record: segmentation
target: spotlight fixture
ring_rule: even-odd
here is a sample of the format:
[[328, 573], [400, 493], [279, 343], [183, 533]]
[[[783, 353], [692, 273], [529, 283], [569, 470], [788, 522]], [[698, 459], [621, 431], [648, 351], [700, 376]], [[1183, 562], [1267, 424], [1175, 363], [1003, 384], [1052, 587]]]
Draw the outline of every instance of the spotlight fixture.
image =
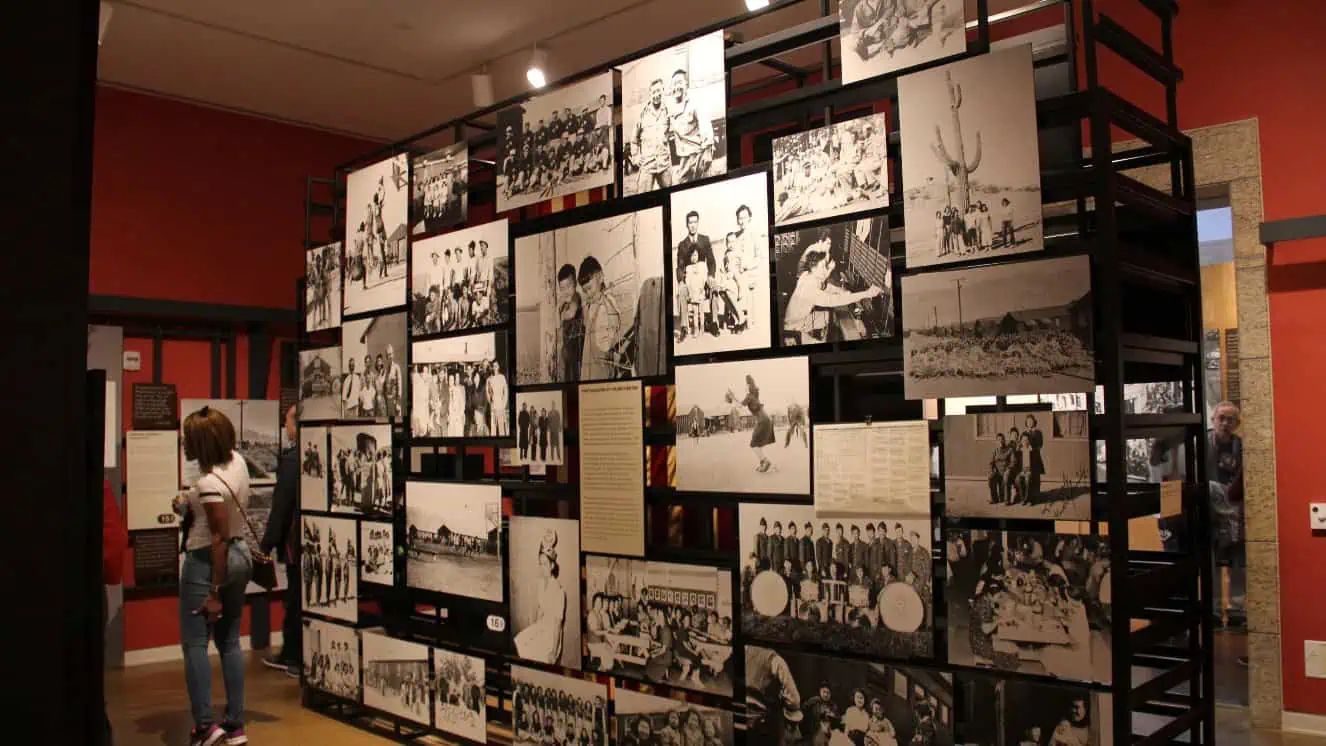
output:
[[471, 75], [473, 105], [477, 108], [484, 108], [492, 105], [495, 101], [492, 76], [488, 73], [487, 65], [483, 65], [478, 72]]
[[110, 21], [113, 13], [113, 6], [108, 2], [103, 0], [100, 3], [99, 22], [98, 45], [100, 47], [103, 41]]
[[769, 0], [745, 0], [745, 4], [749, 12], [750, 11], [756, 11], [768, 7], [770, 3]]
[[546, 52], [540, 47], [536, 45], [533, 50], [530, 60], [526, 75], [528, 81], [533, 88], [541, 88], [546, 85], [547, 79], [545, 70], [547, 59]]

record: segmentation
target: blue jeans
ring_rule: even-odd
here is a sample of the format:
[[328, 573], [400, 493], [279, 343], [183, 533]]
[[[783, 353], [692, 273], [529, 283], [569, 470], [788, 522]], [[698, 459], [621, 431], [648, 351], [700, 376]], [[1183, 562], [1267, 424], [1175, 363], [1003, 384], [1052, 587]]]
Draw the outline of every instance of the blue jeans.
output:
[[208, 654], [209, 638], [214, 638], [220, 657], [227, 702], [224, 721], [239, 724], [243, 723], [244, 679], [244, 656], [239, 643], [241, 617], [245, 601], [245, 590], [253, 571], [247, 543], [238, 539], [229, 545], [227, 559], [227, 584], [220, 589], [222, 613], [218, 621], [209, 625], [202, 615], [195, 613], [203, 604], [210, 590], [212, 572], [207, 549], [187, 551], [181, 570], [179, 600], [181, 643], [184, 655], [186, 682], [195, 726], [206, 727], [214, 723], [211, 699], [212, 672]]

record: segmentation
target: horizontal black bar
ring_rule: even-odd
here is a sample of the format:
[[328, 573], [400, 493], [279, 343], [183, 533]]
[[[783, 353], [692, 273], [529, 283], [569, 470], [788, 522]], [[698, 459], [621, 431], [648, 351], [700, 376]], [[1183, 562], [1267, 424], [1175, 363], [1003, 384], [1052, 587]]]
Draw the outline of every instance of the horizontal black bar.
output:
[[1194, 201], [1181, 199], [1165, 193], [1123, 174], [1115, 174], [1116, 194], [1120, 202], [1152, 213], [1162, 218], [1178, 216], [1191, 216], [1196, 210]]
[[1326, 215], [1318, 215], [1263, 222], [1260, 226], [1259, 238], [1260, 242], [1267, 245], [1276, 243], [1326, 237]]
[[1179, 11], [1178, 3], [1174, 0], [1139, 0], [1145, 7], [1160, 18], [1172, 18], [1178, 15]]
[[1203, 426], [1203, 415], [1199, 413], [1181, 412], [1171, 412], [1173, 413], [1139, 414], [1127, 414], [1123, 417], [1125, 429], [1140, 428], [1188, 426]]
[[725, 50], [725, 61], [729, 69], [753, 63], [819, 42], [829, 40], [839, 35], [839, 18], [837, 14], [822, 16], [798, 25], [787, 28], [757, 39], [736, 44]]
[[1193, 355], [1200, 353], [1200, 344], [1196, 341], [1131, 333], [1125, 333], [1119, 336], [1123, 346], [1149, 350], [1164, 351]]
[[759, 64], [774, 70], [799, 82], [805, 79], [809, 73], [806, 70], [776, 58], [770, 58], [759, 61]]
[[296, 324], [299, 320], [297, 312], [293, 309], [285, 309], [183, 301], [94, 294], [89, 296], [89, 313], [119, 316], [161, 317], [196, 320], [241, 323]]
[[1191, 676], [1197, 664], [1193, 661], [1186, 661], [1133, 688], [1129, 695], [1129, 703], [1132, 708], [1142, 703], [1156, 698], [1161, 694], [1187, 681]]
[[1167, 86], [1180, 82], [1183, 78], [1182, 71], [1174, 64], [1164, 59], [1162, 55], [1131, 32], [1102, 12], [1095, 21], [1095, 34], [1097, 41], [1113, 51], [1154, 79]]
[[1133, 708], [1133, 712], [1164, 716], [1169, 717], [1176, 717], [1187, 713], [1191, 710], [1191, 705], [1181, 704], [1176, 704], [1152, 700]]
[[1102, 89], [1099, 94], [1106, 98], [1112, 122], [1160, 150], [1171, 153], [1177, 151], [1184, 142], [1185, 136], [1178, 130], [1141, 108], [1106, 89]]
[[1121, 268], [1124, 274], [1153, 286], [1172, 286], [1189, 287], [1196, 284], [1200, 278], [1199, 270], [1195, 266], [1187, 267], [1155, 252], [1139, 248], [1124, 240], [1118, 240], [1115, 244], [1115, 251], [1121, 263]]
[[1155, 618], [1145, 627], [1136, 630], [1130, 635], [1129, 649], [1134, 655], [1146, 652], [1153, 647], [1185, 632], [1194, 630], [1198, 620], [1196, 615], [1190, 612], [1175, 614], [1169, 614], [1164, 618]]
[[1177, 367], [1183, 366], [1186, 362], [1185, 358], [1182, 354], [1152, 350], [1125, 347], [1122, 351], [1121, 359], [1126, 363], [1136, 363]]
[[1187, 712], [1175, 718], [1149, 735], [1139, 738], [1134, 741], [1135, 746], [1157, 746], [1161, 744], [1172, 743], [1178, 735], [1193, 728], [1200, 723], [1207, 704], [1201, 704], [1194, 707]]
[[1196, 576], [1192, 561], [1186, 559], [1167, 565], [1158, 565], [1147, 571], [1129, 576], [1126, 582], [1128, 589], [1128, 600], [1131, 605], [1151, 604], [1152, 599], [1162, 599], [1184, 590], [1184, 585], [1195, 586]]

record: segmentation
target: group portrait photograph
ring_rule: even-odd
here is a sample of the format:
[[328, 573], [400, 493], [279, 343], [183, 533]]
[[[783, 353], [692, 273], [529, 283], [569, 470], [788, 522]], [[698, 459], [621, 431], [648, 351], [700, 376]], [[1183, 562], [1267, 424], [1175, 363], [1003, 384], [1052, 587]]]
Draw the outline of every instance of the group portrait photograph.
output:
[[306, 616], [302, 620], [302, 650], [303, 680], [309, 686], [340, 698], [356, 702], [361, 699], [362, 691], [360, 668], [360, 634], [355, 628]]
[[433, 660], [434, 724], [439, 730], [480, 743], [487, 743], [486, 666], [484, 659], [436, 647], [432, 651]]
[[512, 746], [609, 746], [609, 688], [605, 684], [516, 665], [511, 665], [512, 703]]
[[773, 141], [774, 207], [775, 225], [784, 226], [886, 207], [889, 203], [888, 129], [885, 114], [879, 113], [836, 122], [827, 126], [780, 137]]
[[503, 219], [415, 241], [411, 249], [410, 333], [415, 337], [494, 326], [509, 321], [510, 266], [508, 232], [508, 221]]
[[964, 0], [842, 0], [838, 3], [841, 33], [841, 61], [843, 83], [848, 84], [906, 69], [928, 62], [967, 52], [965, 4]]
[[962, 704], [956, 730], [958, 743], [976, 746], [1108, 746], [1114, 743], [1112, 701], [1110, 694], [1067, 684], [1020, 679], [1004, 679], [989, 675], [963, 673], [957, 676], [956, 684]]
[[394, 511], [392, 438], [390, 425], [365, 425], [339, 425], [331, 428], [331, 449], [328, 467], [331, 472], [331, 511], [336, 512], [356, 513], [371, 516], [391, 515]]
[[343, 314], [350, 315], [396, 307], [406, 303], [406, 263], [408, 247], [409, 173], [408, 156], [400, 154], [347, 174], [343, 290]]
[[342, 243], [335, 242], [308, 250], [305, 255], [305, 273], [304, 306], [305, 328], [311, 332], [335, 328], [340, 325], [342, 309], [341, 282]]
[[395, 564], [394, 523], [385, 521], [381, 522], [376, 521], [362, 520], [360, 524], [360, 582], [390, 586], [395, 584]]
[[564, 434], [569, 424], [568, 419], [569, 411], [566, 406], [564, 391], [536, 391], [516, 393], [516, 434], [518, 457], [515, 463], [519, 465], [546, 466], [560, 466], [565, 464], [567, 459]]
[[344, 322], [342, 330], [343, 377], [341, 385], [342, 419], [359, 419], [397, 423], [403, 421], [403, 408], [407, 393], [406, 388], [408, 381], [402, 373], [408, 333], [406, 313], [393, 313]]
[[430, 698], [432, 687], [429, 675], [429, 649], [427, 645], [391, 637], [381, 630], [366, 630], [361, 634], [362, 646], [363, 697], [365, 705], [417, 723], [428, 725], [430, 721]]
[[508, 376], [507, 332], [487, 332], [413, 343], [410, 368], [412, 393], [411, 434], [418, 438], [505, 437], [511, 435], [511, 383]]
[[636, 691], [619, 682], [614, 685], [614, 729], [617, 743], [623, 746], [669, 746], [673, 744], [703, 746], [734, 746], [733, 712], [725, 709], [708, 707], [669, 697]]
[[353, 623], [358, 620], [358, 593], [359, 553], [356, 547], [358, 533], [355, 521], [350, 519], [303, 515], [302, 520], [300, 566], [303, 591], [303, 609], [318, 615]]
[[413, 158], [411, 162], [411, 189], [410, 214], [411, 236], [431, 234], [465, 222], [468, 215], [469, 180], [468, 176], [469, 152], [467, 142], [460, 142]]
[[774, 239], [774, 253], [779, 345], [785, 347], [888, 338], [896, 334], [896, 312], [893, 293], [893, 272], [890, 254], [890, 233], [887, 215], [837, 223], [814, 228], [802, 228], [777, 234]]

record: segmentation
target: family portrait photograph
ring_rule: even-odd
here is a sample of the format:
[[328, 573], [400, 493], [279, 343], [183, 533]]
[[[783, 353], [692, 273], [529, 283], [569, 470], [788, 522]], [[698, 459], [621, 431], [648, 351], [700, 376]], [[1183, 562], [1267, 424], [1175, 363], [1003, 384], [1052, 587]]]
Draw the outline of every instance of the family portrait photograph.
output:
[[564, 431], [568, 424], [563, 390], [536, 392], [517, 392], [516, 397], [516, 436], [519, 454], [517, 463], [521, 465], [560, 466], [566, 463], [564, 444]]
[[497, 114], [497, 212], [503, 212], [550, 199], [613, 184], [615, 179], [614, 73], [610, 72], [533, 97]]
[[359, 555], [355, 544], [358, 539], [356, 521], [349, 519], [302, 515], [301, 582], [303, 586], [303, 611], [352, 623], [358, 622], [358, 593]]
[[445, 332], [461, 331], [502, 324], [509, 320], [509, 260], [508, 221], [503, 219], [449, 233], [414, 241], [411, 252], [411, 276], [410, 331], [416, 337]]
[[784, 226], [886, 207], [889, 203], [888, 129], [885, 114], [877, 113], [774, 139], [772, 145], [774, 181], [774, 205], [775, 225]]
[[842, 55], [842, 76], [844, 85], [905, 69], [924, 63], [966, 52], [965, 3], [961, 0], [843, 0], [839, 3]]
[[408, 332], [406, 314], [402, 312], [343, 322], [342, 349], [344, 364], [342, 386], [342, 418], [347, 419], [363, 419], [394, 423], [402, 421], [407, 382], [402, 372], [403, 358], [406, 348]]
[[654, 207], [516, 239], [516, 350], [517, 384], [524, 385], [596, 381], [662, 375], [666, 370], [666, 302], [663, 291], [663, 209]]
[[341, 346], [301, 350], [299, 351], [300, 371], [299, 395], [300, 407], [299, 418], [301, 422], [335, 420], [341, 417], [341, 393], [340, 389], [342, 354]]
[[412, 390], [411, 434], [418, 438], [508, 437], [511, 425], [511, 387], [507, 374], [507, 336], [505, 332], [482, 333], [413, 343], [410, 370]]
[[944, 417], [944, 472], [945, 512], [950, 516], [1087, 521], [1091, 519], [1091, 482], [1093, 461], [1087, 411], [1055, 412], [1047, 411], [1030, 412], [980, 413]]
[[486, 692], [486, 667], [483, 659], [433, 647], [434, 725], [441, 731], [481, 743], [487, 743]]
[[887, 215], [779, 233], [774, 238], [775, 274], [779, 328], [778, 344], [785, 347], [894, 337], [896, 316], [893, 292], [893, 274], [890, 253], [890, 234]]
[[408, 587], [500, 603], [505, 595], [501, 550], [501, 486], [457, 483], [411, 482], [406, 483], [406, 578]]
[[808, 360], [805, 356], [676, 366], [676, 459], [677, 489], [687, 491], [796, 494], [810, 495], [810, 397]]
[[734, 624], [730, 571], [714, 567], [588, 555], [585, 564], [586, 631], [584, 669], [729, 697], [733, 691], [734, 663], [732, 659]]
[[509, 521], [510, 617], [516, 653], [522, 659], [569, 668], [579, 668], [581, 660], [581, 641], [579, 521], [537, 517], [514, 516]]
[[733, 713], [729, 710], [707, 707], [672, 698], [642, 693], [618, 684], [614, 687], [614, 728], [616, 735], [616, 743], [631, 746], [661, 746], [665, 744], [695, 744], [699, 746], [733, 746], [734, 740]]
[[687, 183], [726, 173], [726, 70], [723, 31], [715, 31], [662, 51], [624, 63], [621, 67], [622, 120], [624, 144], [623, 193], [627, 196]]
[[324, 426], [301, 426], [299, 431], [300, 443], [300, 506], [302, 510], [317, 511], [329, 511], [329, 475], [328, 440], [330, 433], [329, 428]]
[[915, 275], [902, 279], [904, 380], [905, 396], [910, 399], [958, 397], [980, 395], [1041, 394], [1093, 391], [1095, 384], [1092, 296], [1090, 262], [1085, 255]]
[[341, 289], [341, 243], [337, 242], [308, 250], [305, 256], [305, 329], [310, 332], [334, 328], [340, 325], [342, 308]]
[[394, 509], [392, 436], [390, 425], [365, 425], [338, 425], [331, 428], [331, 454], [328, 466], [332, 474], [331, 510], [336, 512], [356, 513], [367, 516], [392, 514]]
[[955, 733], [959, 743], [977, 746], [1107, 746], [1113, 743], [1113, 717], [1110, 694], [1074, 686], [963, 673], [956, 677], [961, 706]]
[[360, 578], [362, 582], [388, 586], [393, 586], [395, 581], [394, 523], [363, 520], [360, 524]]
[[413, 158], [412, 162], [410, 214], [411, 234], [417, 236], [434, 233], [465, 222], [468, 216], [468, 143], [460, 142]]
[[345, 253], [343, 287], [343, 314], [349, 315], [396, 307], [406, 304], [406, 262], [408, 245], [409, 173], [408, 156], [401, 154], [348, 174], [345, 223]]
[[430, 694], [432, 688], [429, 673], [429, 649], [427, 645], [391, 637], [382, 630], [365, 630], [361, 635], [362, 643], [363, 705], [427, 726], [430, 722]]
[[769, 233], [768, 172], [761, 172], [673, 192], [670, 196], [671, 238], [670, 256], [673, 269], [673, 356], [766, 348], [770, 346], [769, 299], [770, 237]]
[[359, 702], [362, 692], [360, 670], [360, 644], [358, 631], [354, 628], [305, 616], [302, 621], [302, 648], [303, 680], [308, 686], [347, 700]]
[[607, 685], [520, 666], [512, 665], [510, 674], [512, 687], [512, 742], [514, 746], [559, 746], [573, 744], [577, 746], [608, 746], [608, 705], [609, 689]]
[[905, 76], [898, 81], [907, 262], [910, 268], [1043, 250], [1042, 204], [1034, 80], [1031, 45], [1022, 45]]

